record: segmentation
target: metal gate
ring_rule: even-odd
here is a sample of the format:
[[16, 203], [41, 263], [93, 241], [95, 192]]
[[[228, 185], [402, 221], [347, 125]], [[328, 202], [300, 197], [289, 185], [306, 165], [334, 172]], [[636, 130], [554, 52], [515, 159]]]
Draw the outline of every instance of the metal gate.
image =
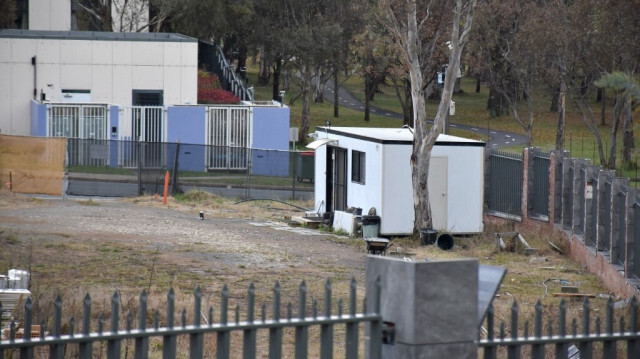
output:
[[493, 149], [490, 156], [490, 179], [489, 200], [488, 207], [490, 212], [497, 212], [517, 216], [521, 216], [523, 168], [523, 159], [521, 154], [514, 154]]
[[251, 125], [252, 109], [245, 107], [208, 107], [206, 113], [207, 115], [205, 129], [206, 133], [205, 144], [207, 145], [206, 164], [206, 168], [210, 170], [222, 169], [233, 170], [246, 170], [249, 166], [249, 158], [251, 143]]
[[[128, 168], [137, 166], [139, 160], [144, 168], [162, 168], [166, 166], [167, 152], [166, 150], [167, 134], [166, 130], [167, 126], [166, 109], [162, 106], [128, 106], [119, 108], [119, 135], [120, 145], [118, 166]], [[134, 144], [139, 141], [145, 145], [139, 146]]]
[[72, 166], [95, 166], [100, 167], [109, 165], [108, 146], [108, 122], [109, 106], [105, 104], [94, 105], [74, 104], [47, 104], [46, 137], [68, 137], [68, 164]]
[[530, 212], [532, 216], [541, 216], [548, 220], [549, 208], [549, 190], [550, 154], [548, 153], [535, 152], [533, 158], [533, 185], [531, 203], [532, 207]]

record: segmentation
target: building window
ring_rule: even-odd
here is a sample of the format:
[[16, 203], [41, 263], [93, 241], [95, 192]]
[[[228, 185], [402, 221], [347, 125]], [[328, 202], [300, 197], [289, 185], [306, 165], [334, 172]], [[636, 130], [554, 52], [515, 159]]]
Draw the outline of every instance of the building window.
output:
[[363, 152], [352, 150], [352, 182], [360, 183], [361, 184], [365, 184], [366, 173], [365, 169], [366, 161], [366, 154]]

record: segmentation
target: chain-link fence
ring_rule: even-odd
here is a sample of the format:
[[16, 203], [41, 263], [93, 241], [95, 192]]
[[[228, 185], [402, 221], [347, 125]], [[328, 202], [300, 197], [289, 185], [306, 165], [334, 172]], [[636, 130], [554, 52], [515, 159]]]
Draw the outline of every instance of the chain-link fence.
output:
[[171, 194], [193, 190], [201, 190], [227, 197], [245, 199], [309, 200], [313, 198], [314, 152], [296, 152], [227, 146], [211, 146], [190, 144], [78, 139], [68, 139], [68, 195], [113, 196], [129, 196], [163, 194], [168, 172], [168, 189]]

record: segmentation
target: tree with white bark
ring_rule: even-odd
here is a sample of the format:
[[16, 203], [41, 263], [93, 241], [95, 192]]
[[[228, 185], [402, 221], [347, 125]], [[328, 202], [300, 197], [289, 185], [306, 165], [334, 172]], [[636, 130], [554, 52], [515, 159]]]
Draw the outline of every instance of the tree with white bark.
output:
[[[414, 207], [415, 218], [414, 229], [432, 228], [431, 206], [429, 201], [428, 180], [431, 152], [439, 134], [443, 132], [446, 118], [449, 110], [454, 86], [462, 52], [468, 40], [477, 0], [456, 0], [450, 28], [449, 59], [441, 99], [432, 125], [428, 127], [425, 103], [424, 66], [433, 52], [436, 41], [429, 43], [424, 48], [421, 33], [433, 20], [431, 11], [436, 7], [448, 9], [449, 2], [433, 0], [428, 1], [408, 0], [397, 1], [385, 0], [379, 2], [379, 19], [388, 29], [399, 48], [402, 57], [409, 71], [414, 120], [413, 137], [413, 149], [411, 159]], [[433, 33], [433, 38], [437, 38], [444, 29], [437, 29]]]

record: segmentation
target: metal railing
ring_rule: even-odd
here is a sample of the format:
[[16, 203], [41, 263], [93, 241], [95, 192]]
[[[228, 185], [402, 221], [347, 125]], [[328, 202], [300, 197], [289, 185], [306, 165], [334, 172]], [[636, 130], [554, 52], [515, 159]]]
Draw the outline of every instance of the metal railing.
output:
[[[66, 345], [77, 344], [77, 358], [92, 358], [96, 343], [106, 343], [106, 359], [121, 358], [123, 341], [130, 340], [134, 341], [133, 358], [148, 358], [150, 338], [162, 338], [162, 358], [173, 358], [185, 356], [192, 358], [203, 358], [205, 335], [215, 334], [216, 358], [228, 358], [232, 356], [231, 333], [242, 333], [242, 358], [256, 358], [258, 351], [268, 351], [269, 358], [279, 358], [283, 356], [283, 329], [292, 328], [295, 332], [294, 354], [296, 358], [307, 358], [309, 351], [309, 327], [319, 326], [320, 358], [331, 358], [333, 354], [334, 325], [344, 325], [346, 358], [358, 358], [360, 345], [360, 324], [368, 324], [368, 335], [370, 339], [367, 344], [370, 358], [380, 358], [382, 339], [382, 319], [380, 314], [380, 281], [376, 282], [375, 298], [372, 312], [367, 313], [363, 304], [363, 313], [356, 313], [356, 281], [351, 279], [347, 312], [343, 314], [342, 301], [338, 302], [337, 314], [332, 313], [331, 282], [327, 280], [324, 293], [323, 313], [318, 313], [318, 303], [314, 301], [311, 308], [312, 316], [307, 316], [307, 288], [304, 281], [299, 285], [298, 302], [298, 314], [294, 316], [291, 303], [286, 304], [286, 315], [281, 315], [280, 285], [277, 281], [273, 289], [271, 320], [266, 318], [266, 306], [262, 305], [260, 318], [256, 318], [255, 288], [252, 283], [247, 291], [245, 321], [240, 320], [239, 307], [235, 308], [235, 319], [229, 318], [229, 291], [226, 284], [222, 290], [218, 323], [214, 323], [214, 310], [211, 306], [206, 317], [202, 312], [202, 292], [199, 286], [195, 291], [192, 324], [187, 324], [187, 312], [184, 308], [180, 314], [181, 324], [176, 324], [175, 294], [172, 288], [168, 293], [165, 324], [161, 328], [160, 313], [156, 310], [153, 319], [153, 327], [147, 328], [147, 294], [144, 290], [140, 296], [138, 324], [136, 330], [132, 314], [120, 315], [120, 299], [117, 291], [111, 298], [111, 312], [108, 329], [102, 327], [106, 318], [99, 317], [97, 331], [91, 333], [91, 298], [87, 293], [83, 302], [82, 328], [77, 333], [75, 318], [70, 318], [68, 325], [68, 334], [62, 334], [62, 300], [59, 295], [55, 301], [50, 335], [45, 335], [46, 328], [42, 322], [38, 338], [32, 338], [33, 303], [29, 297], [25, 304], [22, 339], [16, 337], [16, 324], [12, 322], [9, 340], [0, 340], [0, 359], [4, 359], [6, 350], [19, 350], [21, 358], [33, 359], [35, 349], [48, 346], [50, 358], [63, 358]], [[259, 347], [256, 338], [259, 330], [268, 330], [268, 348]], [[182, 336], [188, 336], [188, 353], [179, 353], [178, 340]], [[233, 348], [234, 358], [239, 349]], [[120, 321], [124, 317], [124, 328]], [[206, 323], [202, 323], [201, 318], [205, 318]]]
[[238, 78], [234, 66], [227, 60], [221, 47], [218, 44], [216, 48], [217, 52], [217, 57], [218, 63], [221, 69], [222, 76], [221, 79], [226, 88], [237, 96], [243, 101], [253, 101], [254, 97], [254, 92], [253, 87], [246, 88], [246, 87], [242, 79]]
[[484, 358], [495, 359], [499, 347], [506, 348], [508, 359], [520, 358], [524, 347], [530, 348], [531, 359], [541, 359], [550, 356], [545, 356], [546, 346], [553, 346], [556, 359], [580, 358], [585, 359], [592, 358], [594, 351], [594, 343], [602, 343], [602, 351], [597, 353], [597, 357], [608, 358], [621, 358], [622, 351], [618, 349], [617, 342], [626, 342], [626, 358], [632, 359], [640, 357], [640, 333], [638, 329], [638, 302], [634, 296], [630, 302], [629, 309], [628, 328], [623, 315], [619, 320], [617, 332], [614, 332], [614, 302], [609, 298], [606, 308], [604, 332], [602, 331], [600, 317], [596, 318], [594, 331], [591, 327], [591, 315], [589, 299], [585, 298], [582, 310], [582, 329], [579, 333], [577, 320], [574, 318], [569, 328], [566, 318], [566, 306], [564, 299], [560, 301], [557, 323], [553, 324], [553, 319], [547, 320], [546, 333], [543, 324], [543, 307], [540, 301], [536, 303], [534, 316], [533, 335], [529, 335], [529, 322], [525, 321], [521, 337], [519, 333], [518, 304], [514, 300], [511, 310], [509, 336], [504, 321], [500, 324], [498, 337], [495, 334], [493, 305], [489, 307], [486, 321], [487, 331], [487, 337], [479, 340], [479, 347], [484, 348]]

